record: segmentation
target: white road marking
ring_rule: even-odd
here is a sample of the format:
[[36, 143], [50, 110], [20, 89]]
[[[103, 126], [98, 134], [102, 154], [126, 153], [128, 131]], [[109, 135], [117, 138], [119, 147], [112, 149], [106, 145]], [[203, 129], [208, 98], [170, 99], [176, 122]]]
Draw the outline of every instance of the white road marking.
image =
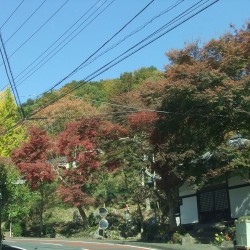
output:
[[40, 242], [40, 244], [54, 245], [57, 246], [64, 246], [62, 244], [50, 243], [44, 242]]
[[24, 250], [28, 250], [26, 249], [15, 246], [11, 245], [11, 247], [13, 247], [17, 249]]

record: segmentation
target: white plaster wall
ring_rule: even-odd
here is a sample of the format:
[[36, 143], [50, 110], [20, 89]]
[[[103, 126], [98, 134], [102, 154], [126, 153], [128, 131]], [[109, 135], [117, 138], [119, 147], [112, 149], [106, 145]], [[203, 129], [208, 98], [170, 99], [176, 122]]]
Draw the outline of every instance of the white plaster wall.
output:
[[239, 176], [234, 176], [236, 177], [232, 177], [228, 179], [228, 186], [230, 187], [238, 185], [245, 184], [249, 181], [248, 180], [247, 176], [244, 178], [243, 178]]
[[250, 186], [245, 186], [247, 187], [244, 187], [232, 189], [229, 190], [230, 203], [231, 211], [231, 217], [233, 218], [237, 218], [241, 216], [250, 215]]
[[195, 196], [190, 197], [182, 198], [182, 204], [180, 207], [180, 214], [181, 224], [185, 224], [198, 223], [198, 214], [197, 201], [197, 197]]
[[195, 186], [190, 186], [188, 182], [185, 182], [179, 189], [179, 197], [188, 195], [193, 194], [195, 194], [197, 189]]

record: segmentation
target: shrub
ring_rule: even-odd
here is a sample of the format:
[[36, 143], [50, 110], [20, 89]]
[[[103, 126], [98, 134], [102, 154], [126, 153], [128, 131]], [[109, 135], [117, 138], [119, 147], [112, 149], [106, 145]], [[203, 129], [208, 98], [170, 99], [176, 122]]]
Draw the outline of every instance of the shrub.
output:
[[178, 231], [174, 233], [173, 232], [172, 241], [174, 244], [177, 244], [181, 243], [181, 235]]
[[24, 236], [23, 235], [23, 229], [21, 223], [13, 223], [12, 226], [12, 235], [16, 237]]

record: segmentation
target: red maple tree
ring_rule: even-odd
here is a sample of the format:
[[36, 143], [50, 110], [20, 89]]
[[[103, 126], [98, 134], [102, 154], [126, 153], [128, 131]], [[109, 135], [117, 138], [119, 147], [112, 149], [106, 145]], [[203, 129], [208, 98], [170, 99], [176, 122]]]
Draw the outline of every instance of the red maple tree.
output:
[[115, 140], [126, 133], [125, 129], [118, 125], [115, 125], [107, 121], [103, 121], [97, 118], [88, 118], [80, 121], [67, 124], [66, 129], [59, 134], [55, 143], [55, 152], [58, 157], [65, 157], [65, 162], [64, 166], [58, 167], [57, 170], [61, 180], [59, 187], [59, 191], [62, 198], [66, 203], [76, 206], [84, 222], [87, 224], [87, 217], [83, 208], [86, 207], [94, 202], [91, 192], [95, 187], [98, 181], [98, 171], [108, 171], [114, 168], [114, 162], [106, 159], [105, 163], [109, 168], [103, 168], [104, 162], [101, 161], [101, 156], [100, 151], [107, 155], [110, 148], [110, 141]]
[[28, 132], [28, 141], [24, 142], [21, 147], [17, 149], [12, 152], [12, 159], [15, 164], [19, 169], [22, 175], [29, 184], [32, 190], [38, 189], [41, 185], [53, 182], [55, 178], [55, 173], [51, 165], [48, 163], [49, 151], [51, 149], [51, 145], [49, 141], [49, 138], [44, 130], [40, 129], [37, 127], [31, 127]]

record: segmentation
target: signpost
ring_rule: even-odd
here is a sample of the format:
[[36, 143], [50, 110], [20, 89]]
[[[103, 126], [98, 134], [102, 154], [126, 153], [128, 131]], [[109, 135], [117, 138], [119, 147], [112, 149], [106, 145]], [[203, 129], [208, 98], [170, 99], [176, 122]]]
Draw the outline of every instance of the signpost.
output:
[[2, 232], [2, 228], [1, 230], [2, 224], [1, 226], [2, 222], [2, 194], [0, 190], [0, 250], [2, 250], [3, 237]]
[[130, 219], [130, 215], [129, 208], [128, 204], [126, 204], [124, 214], [126, 222], [127, 224], [129, 220]]
[[99, 235], [104, 236], [105, 229], [107, 229], [109, 225], [108, 220], [107, 222], [106, 217], [108, 213], [107, 209], [105, 207], [101, 207], [100, 209], [99, 207], [99, 215], [102, 217], [99, 223]]
[[99, 207], [99, 215], [103, 218], [105, 218], [107, 216], [107, 212], [108, 213], [106, 208], [105, 207], [101, 207], [100, 209]]
[[99, 223], [99, 229], [100, 229], [104, 230], [108, 228], [109, 224], [107, 220], [105, 219], [101, 219]]

